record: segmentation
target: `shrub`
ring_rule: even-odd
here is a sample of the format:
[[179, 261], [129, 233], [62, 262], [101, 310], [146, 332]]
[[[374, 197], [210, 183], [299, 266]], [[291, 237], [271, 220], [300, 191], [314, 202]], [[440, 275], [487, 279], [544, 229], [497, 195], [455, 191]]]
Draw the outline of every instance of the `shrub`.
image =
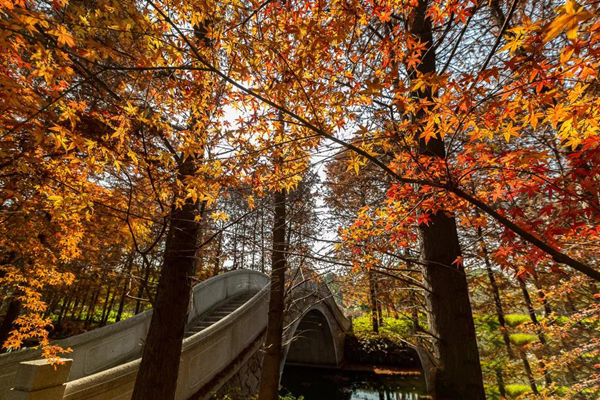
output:
[[518, 326], [522, 324], [530, 321], [530, 317], [528, 315], [522, 314], [510, 314], [505, 316], [505, 319], [508, 325], [514, 327]]
[[523, 384], [510, 384], [505, 387], [506, 393], [506, 394], [512, 398], [514, 398], [522, 395], [531, 391], [531, 390], [530, 386]]
[[510, 335], [510, 338], [511, 342], [518, 346], [522, 346], [533, 342], [538, 340], [538, 337], [536, 335], [523, 333], [515, 333]]

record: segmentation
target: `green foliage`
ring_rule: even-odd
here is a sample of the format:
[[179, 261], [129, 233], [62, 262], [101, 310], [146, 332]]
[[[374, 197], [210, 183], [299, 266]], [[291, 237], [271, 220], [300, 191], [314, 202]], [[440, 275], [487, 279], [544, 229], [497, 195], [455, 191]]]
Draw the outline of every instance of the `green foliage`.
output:
[[489, 332], [496, 332], [499, 327], [499, 323], [497, 318], [495, 315], [485, 314], [482, 315], [478, 314], [473, 316], [475, 325], [482, 329], [483, 329]]
[[538, 340], [538, 337], [536, 335], [523, 333], [515, 333], [510, 335], [510, 339], [512, 343], [518, 346], [522, 346], [533, 342]]
[[553, 323], [557, 325], [562, 326], [566, 325], [569, 321], [569, 317], [565, 316], [555, 316], [553, 320]]
[[510, 384], [505, 387], [506, 393], [509, 397], [514, 398], [522, 395], [531, 391], [531, 389], [529, 385], [523, 384]]
[[559, 386], [554, 389], [554, 393], [558, 395], [564, 396], [569, 393], [571, 389], [569, 387], [563, 386]]
[[[383, 325], [379, 327], [379, 332], [383, 334], [388, 334], [397, 335], [400, 337], [405, 337], [411, 334], [413, 323], [411, 319], [406, 317], [402, 317], [397, 319], [389, 316], [383, 316]], [[365, 333], [370, 333], [373, 331], [373, 327], [371, 314], [367, 313], [353, 319], [353, 331], [358, 335]], [[426, 326], [426, 318], [424, 314], [419, 315], [419, 322], [422, 326]]]
[[302, 396], [296, 397], [293, 395], [289, 393], [288, 394], [282, 395], [279, 396], [279, 399], [282, 400], [304, 400], [304, 397]]
[[524, 314], [510, 314], [505, 316], [506, 323], [510, 326], [512, 327], [516, 327], [522, 324], [526, 323], [530, 321], [530, 317], [528, 315]]
[[[242, 393], [242, 389], [238, 387], [239, 388], [234, 388], [229, 390], [226, 394], [222, 395], [217, 398], [217, 394], [213, 394], [211, 398], [213, 400], [256, 400], [258, 396], [253, 396], [250, 398]], [[303, 396], [296, 397], [296, 396], [290, 393], [285, 394], [279, 394], [279, 400], [304, 400]]]
[[368, 331], [356, 332], [346, 337], [345, 344], [347, 362], [351, 363], [364, 364], [387, 365], [402, 366], [406, 368], [420, 368], [420, 363], [417, 353], [413, 349], [408, 347], [405, 342], [401, 341], [401, 336], [395, 334], [385, 333], [376, 334]]

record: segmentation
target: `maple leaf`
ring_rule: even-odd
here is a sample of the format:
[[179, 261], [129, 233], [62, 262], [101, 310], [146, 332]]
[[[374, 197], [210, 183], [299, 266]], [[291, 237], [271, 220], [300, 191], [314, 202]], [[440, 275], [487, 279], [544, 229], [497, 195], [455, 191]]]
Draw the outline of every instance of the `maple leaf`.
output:
[[514, 136], [518, 136], [518, 133], [521, 128], [513, 125], [512, 121], [504, 128], [503, 133], [503, 135], [506, 141], [509, 142], [511, 137]]
[[377, 11], [375, 12], [376, 14], [379, 18], [382, 23], [385, 23], [390, 21], [391, 20], [392, 10], [390, 9], [386, 9], [388, 10], [381, 11]]
[[73, 47], [75, 46], [75, 42], [73, 36], [68, 32], [66, 27], [62, 26], [59, 26], [58, 28], [52, 31], [52, 32], [57, 38], [57, 39], [59, 46], [63, 46], [66, 45], [69, 47]]
[[586, 10], [574, 0], [567, 0], [565, 5], [558, 7], [557, 10], [559, 16], [547, 26], [547, 31], [544, 37], [544, 41], [549, 41], [555, 38], [566, 29], [567, 31], [567, 38], [572, 41], [577, 40], [577, 33], [580, 23], [594, 17], [594, 14]]
[[425, 139], [425, 143], [429, 143], [429, 141], [433, 138], [435, 139], [437, 136], [436, 132], [434, 129], [434, 127], [428, 127], [427, 129], [423, 130], [424, 131], [420, 134], [420, 138], [424, 138]]
[[452, 263], [453, 266], [454, 264], [457, 269], [462, 267], [464, 262], [464, 258], [462, 256], [458, 256]]

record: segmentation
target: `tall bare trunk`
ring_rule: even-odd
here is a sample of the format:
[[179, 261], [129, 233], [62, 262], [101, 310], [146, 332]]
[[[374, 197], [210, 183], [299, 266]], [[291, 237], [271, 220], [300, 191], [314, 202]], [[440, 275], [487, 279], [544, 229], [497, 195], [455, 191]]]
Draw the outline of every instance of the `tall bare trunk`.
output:
[[374, 333], [379, 333], [379, 321], [377, 311], [377, 304], [376, 291], [374, 279], [374, 275], [373, 271], [369, 270], [368, 273], [369, 286], [370, 290], [370, 295], [372, 315], [372, 329]]
[[[548, 346], [548, 342], [547, 341], [541, 325], [539, 322], [525, 282], [523, 279], [519, 279], [519, 284], [522, 291], [523, 295], [528, 311], [531, 320], [535, 327], [537, 335], [544, 350], [546, 350]], [[553, 381], [550, 372], [548, 371], [547, 366], [542, 357], [539, 357], [539, 363], [540, 367], [544, 372], [544, 376], [546, 385], [549, 386], [551, 385]]]
[[121, 320], [128, 288], [130, 283], [131, 277], [130, 277], [133, 264], [133, 255], [130, 255], [127, 260], [126, 275], [124, 280], [124, 284], [122, 289], [121, 296], [115, 322], [119, 322]]
[[527, 357], [527, 355], [524, 350], [520, 349], [519, 351], [525, 370], [529, 383], [533, 393], [537, 396], [539, 393], [533, 373]]
[[[505, 316], [501, 300], [500, 293], [489, 256], [486, 244], [483, 238], [483, 233], [480, 226], [478, 229], [478, 238], [481, 248], [488, 277], [492, 291], [499, 327], [509, 358], [514, 360], [515, 356], [511, 344], [509, 335], [505, 319]], [[506, 394], [503, 376], [503, 371], [501, 365], [496, 365], [495, 370], [499, 392], [502, 398], [506, 398]]]
[[213, 276], [219, 275], [221, 267], [222, 249], [223, 236], [222, 232], [220, 233], [219, 234], [219, 238], [216, 251], [215, 260], [213, 271]]
[[540, 281], [539, 282], [538, 274], [534, 273], [533, 277], [533, 281], [536, 288], [541, 301], [544, 308], [544, 316], [548, 318], [549, 317], [550, 317], [552, 313], [552, 309], [548, 300], [548, 297]]
[[57, 321], [57, 326], [61, 326], [63, 318], [65, 317], [69, 309], [73, 296], [72, 294], [69, 294], [63, 301], [59, 315]]
[[276, 193], [274, 197], [275, 205], [275, 214], [273, 230], [273, 245], [272, 260], [271, 283], [268, 316], [267, 333], [259, 392], [259, 400], [277, 400], [279, 385], [282, 344], [283, 324], [286, 257], [285, 235], [286, 229], [286, 194], [284, 189]]
[[514, 360], [515, 356], [511, 345], [510, 338], [505, 319], [505, 315], [502, 304], [499, 290], [494, 273], [485, 242], [482, 236], [482, 229], [478, 227], [478, 234], [487, 274], [489, 279], [495, 306], [497, 316], [502, 337], [506, 347], [509, 358]]
[[[170, 224], [165, 249], [164, 261], [161, 269], [153, 313], [133, 393], [132, 400], [174, 400], [177, 381], [182, 343], [190, 299], [192, 282], [192, 273], [194, 269], [194, 255], [196, 250], [199, 226], [195, 220], [197, 206], [190, 198], [179, 208], [172, 207], [170, 215]], [[179, 167], [179, 180], [184, 181], [195, 172], [193, 159], [189, 158]]]
[[495, 371], [498, 387], [500, 396], [502, 399], [506, 398], [506, 391], [503, 377], [501, 368], [496, 368]]
[[[419, 225], [421, 247], [422, 267], [425, 284], [428, 289], [426, 293], [426, 301], [429, 314], [429, 330], [434, 336], [434, 354], [438, 359], [440, 367], [436, 379], [436, 394], [438, 399], [457, 399], [485, 400], [485, 395], [481, 368], [465, 270], [461, 264], [455, 264], [461, 255], [456, 223], [454, 217], [444, 212], [439, 212], [430, 216], [430, 223]], [[427, 16], [428, 0], [420, 0], [413, 12], [410, 24], [410, 32], [426, 45], [419, 65], [409, 71], [415, 78], [417, 72], [424, 74], [436, 72], [436, 55], [433, 46], [432, 24]], [[437, 157], [442, 159], [446, 157], [443, 139], [434, 138], [427, 142], [420, 137], [419, 146], [421, 154]], [[434, 95], [430, 88], [423, 91], [415, 91], [411, 95], [424, 100], [432, 100]]]

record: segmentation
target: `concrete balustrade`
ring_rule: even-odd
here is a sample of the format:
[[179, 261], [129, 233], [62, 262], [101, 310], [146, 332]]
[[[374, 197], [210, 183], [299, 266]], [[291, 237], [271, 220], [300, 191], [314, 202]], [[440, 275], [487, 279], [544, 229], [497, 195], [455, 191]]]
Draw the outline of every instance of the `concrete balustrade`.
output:
[[[181, 358], [176, 398], [183, 400], [191, 397], [235, 359], [239, 353], [254, 341], [266, 326], [268, 301], [268, 276], [256, 273], [244, 276], [240, 270], [238, 276], [227, 276], [233, 273], [221, 275], [215, 278], [223, 277], [215, 285], [211, 284], [210, 295], [202, 297], [206, 303], [194, 300], [194, 310], [191, 314], [190, 321], [229, 297], [245, 291], [263, 289], [249, 301], [229, 315], [208, 328], [184, 340]], [[99, 400], [110, 399], [125, 400], [131, 397], [140, 360], [136, 360], [127, 364], [118, 366], [87, 377], [68, 382], [64, 400]]]
[[62, 400], [66, 389], [66, 383], [71, 369], [72, 363], [72, 359], [60, 359], [60, 363], [54, 365], [47, 360], [39, 360], [23, 362], [18, 366], [13, 389], [7, 395], [8, 400]]
[[[0, 400], [40, 399], [49, 400], [129, 400], [132, 394], [142, 352], [142, 344], [148, 330], [152, 309], [124, 321], [58, 342], [62, 346], [73, 347], [73, 362], [67, 363], [71, 371], [59, 371], [53, 378], [53, 386], [43, 387], [18, 382], [37, 382], [48, 372], [45, 360], [29, 361], [26, 358], [39, 358], [39, 351], [28, 350], [0, 356], [0, 382], [14, 382], [14, 391], [7, 390], [12, 386], [0, 386]], [[176, 395], [176, 400], [184, 400], [192, 397], [202, 399], [209, 397], [208, 389], [217, 390], [235, 374], [242, 374], [240, 356], [255, 361], [252, 354], [257, 354], [267, 323], [268, 313], [269, 277], [261, 273], [247, 270], [238, 270], [214, 277], [195, 286], [190, 306], [188, 324], [216, 309], [228, 299], [247, 292], [258, 292], [251, 299], [216, 323], [185, 339], [183, 344]], [[293, 324], [288, 334], [292, 337], [301, 320], [310, 312], [318, 316], [329, 325], [326, 331], [328, 340], [320, 347], [332, 345], [336, 348], [327, 361], [339, 365], [342, 355], [344, 337], [351, 324], [340, 311], [326, 286], [306, 282], [294, 291], [294, 300], [286, 319]], [[38, 390], [47, 390], [46, 397], [35, 397]], [[312, 351], [309, 355], [316, 359], [321, 355], [319, 351]], [[256, 368], [245, 368], [257, 374]], [[287, 355], [289, 344], [283, 352]]]
[[[98, 385], [99, 376], [106, 376], [102, 373], [115, 370], [126, 375], [128, 373], [134, 377], [139, 361], [134, 361], [142, 356], [143, 342], [148, 330], [152, 313], [151, 309], [123, 321], [55, 342], [59, 346], [74, 350], [69, 355], [73, 360], [69, 381], [76, 381], [89, 377], [88, 381]], [[216, 276], [194, 286], [189, 316], [189, 322], [205, 313], [229, 297], [247, 291], [257, 291], [268, 285], [269, 278], [260, 272], [245, 270], [239, 270]], [[15, 379], [20, 363], [40, 358], [40, 349], [25, 349], [20, 351], [0, 355], [0, 400], [6, 400]], [[187, 341], [196, 337], [192, 335]]]

